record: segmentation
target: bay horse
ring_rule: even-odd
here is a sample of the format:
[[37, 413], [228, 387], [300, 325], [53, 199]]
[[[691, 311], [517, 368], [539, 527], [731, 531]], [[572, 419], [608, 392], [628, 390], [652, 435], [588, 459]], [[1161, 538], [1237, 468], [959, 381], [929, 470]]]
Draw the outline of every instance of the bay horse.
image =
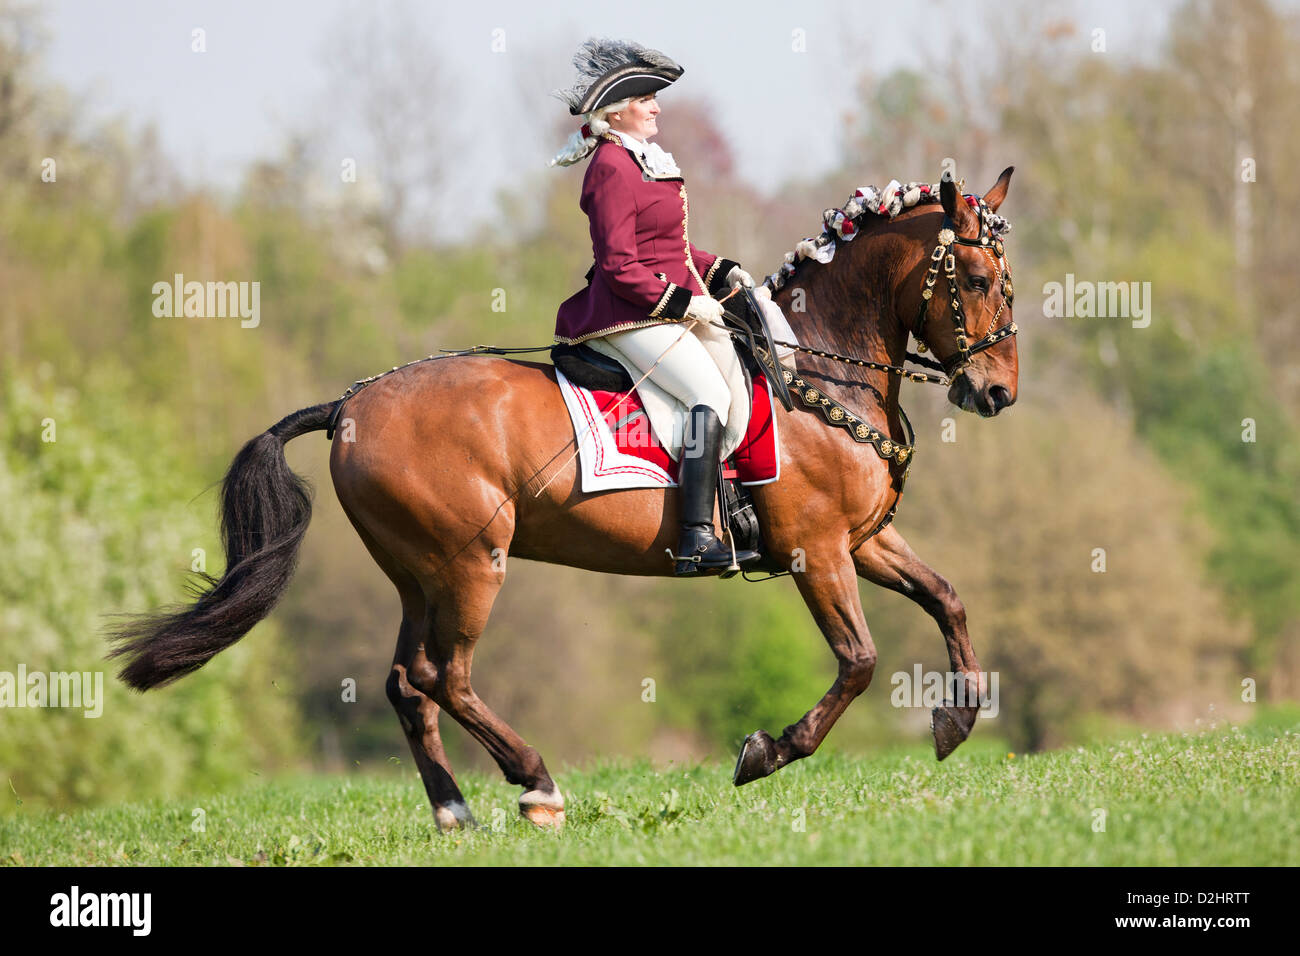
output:
[[[445, 709], [494, 757], [508, 782], [522, 786], [520, 813], [539, 828], [564, 825], [564, 798], [537, 752], [479, 698], [471, 685], [472, 654], [506, 576], [504, 556], [627, 575], [670, 576], [678, 525], [676, 494], [662, 488], [582, 493], [577, 461], [558, 454], [576, 441], [552, 365], [479, 354], [432, 357], [385, 373], [343, 399], [298, 410], [245, 444], [227, 470], [220, 495], [226, 568], [219, 580], [208, 575], [196, 603], [131, 618], [111, 633], [124, 682], [141, 692], [187, 675], [238, 640], [271, 611], [289, 582], [311, 514], [311, 488], [287, 466], [283, 445], [300, 435], [333, 428], [342, 401], [347, 415], [331, 441], [330, 472], [339, 501], [365, 546], [398, 591], [403, 616], [386, 689], [418, 766], [439, 831], [476, 825], [453, 776], [439, 733], [438, 716]], [[758, 730], [743, 745], [732, 782], [741, 786], [815, 752], [842, 712], [871, 683], [877, 656], [856, 588], [858, 576], [908, 596], [935, 619], [947, 644], [952, 671], [970, 685], [972, 696], [934, 708], [932, 728], [939, 760], [968, 736], [976, 717], [980, 667], [967, 632], [964, 607], [947, 581], [918, 558], [889, 520], [901, 489], [898, 455], [887, 459], [879, 448], [911, 447], [897, 401], [910, 334], [934, 355], [949, 375], [948, 400], [961, 409], [992, 417], [1016, 401], [1018, 374], [1009, 271], [1000, 274], [1001, 238], [991, 254], [985, 215], [1003, 204], [1013, 168], [1007, 168], [984, 197], [965, 197], [946, 175], [938, 193], [892, 216], [861, 215], [855, 242], [838, 241], [829, 263], [803, 259], [774, 295], [804, 349], [797, 364], [803, 406], [777, 407], [782, 478], [751, 489], [768, 560], [788, 571], [838, 663], [837, 677], [821, 699], [777, 738]], [[877, 440], [863, 443], [819, 414], [811, 378], [832, 389]], [[948, 288], [936, 287], [941, 262]], [[1009, 323], [995, 327], [1005, 308]]]

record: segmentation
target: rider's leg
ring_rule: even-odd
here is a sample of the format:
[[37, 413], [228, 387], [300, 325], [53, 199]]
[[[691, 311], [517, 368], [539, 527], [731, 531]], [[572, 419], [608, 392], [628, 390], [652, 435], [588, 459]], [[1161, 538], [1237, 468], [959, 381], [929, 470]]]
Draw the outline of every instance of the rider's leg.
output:
[[731, 393], [727, 381], [703, 343], [683, 325], [667, 324], [611, 334], [602, 338], [621, 353], [643, 374], [654, 365], [647, 377], [690, 409], [697, 405], [706, 405], [713, 409], [725, 428], [731, 404]]
[[[689, 410], [687, 428], [678, 462], [682, 528], [676, 555], [675, 573], [679, 575], [697, 574], [704, 568], [730, 567], [733, 552], [714, 535], [713, 509], [723, 433], [731, 399], [730, 388], [706, 347], [692, 334], [681, 326], [666, 325], [616, 333], [605, 338], [644, 374], [653, 366], [647, 377], [684, 403]], [[735, 561], [742, 563], [759, 558], [756, 551], [737, 551]]]

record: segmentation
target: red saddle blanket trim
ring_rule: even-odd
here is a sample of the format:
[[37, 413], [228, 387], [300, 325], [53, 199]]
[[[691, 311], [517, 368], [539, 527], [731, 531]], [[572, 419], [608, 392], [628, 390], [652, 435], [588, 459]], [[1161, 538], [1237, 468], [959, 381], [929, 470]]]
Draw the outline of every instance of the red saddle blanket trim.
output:
[[[766, 379], [760, 375], [751, 376], [751, 414], [745, 435], [728, 462], [726, 476], [738, 478], [742, 484], [760, 484], [776, 480], [779, 475], [779, 456], [771, 395]], [[590, 389], [590, 393], [610, 429], [619, 452], [653, 463], [670, 475], [673, 481], [677, 481], [678, 464], [656, 438], [637, 392]]]

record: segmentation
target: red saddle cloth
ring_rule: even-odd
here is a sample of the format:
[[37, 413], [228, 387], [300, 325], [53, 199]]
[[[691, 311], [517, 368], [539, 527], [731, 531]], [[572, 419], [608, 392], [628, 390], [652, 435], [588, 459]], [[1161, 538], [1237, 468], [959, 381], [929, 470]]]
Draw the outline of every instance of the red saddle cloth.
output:
[[[602, 487], [648, 487], [676, 484], [678, 464], [657, 439], [635, 389], [630, 392], [583, 388], [565, 379], [561, 373], [559, 378], [576, 432], [580, 435], [590, 429], [601, 429], [600, 441], [585, 440], [582, 446], [584, 490], [591, 490], [594, 479]], [[770, 388], [764, 376], [754, 375], [751, 382], [751, 414], [746, 432], [740, 444], [727, 463], [725, 474], [747, 485], [768, 483], [779, 478], [779, 454]]]

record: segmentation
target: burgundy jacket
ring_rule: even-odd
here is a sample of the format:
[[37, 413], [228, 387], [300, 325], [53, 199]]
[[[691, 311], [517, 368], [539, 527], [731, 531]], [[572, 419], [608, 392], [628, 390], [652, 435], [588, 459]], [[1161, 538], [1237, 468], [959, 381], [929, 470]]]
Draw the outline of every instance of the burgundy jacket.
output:
[[589, 218], [595, 264], [587, 274], [588, 285], [563, 302], [558, 310], [555, 341], [572, 344], [600, 335], [682, 320], [692, 296], [705, 294], [689, 271], [686, 259], [690, 256], [709, 293], [717, 297], [727, 291], [726, 276], [737, 263], [703, 251], [690, 244], [687, 229], [687, 193], [681, 176], [659, 178], [645, 168], [639, 155], [624, 146], [615, 134], [606, 132], [592, 154], [583, 182], [580, 205]]

